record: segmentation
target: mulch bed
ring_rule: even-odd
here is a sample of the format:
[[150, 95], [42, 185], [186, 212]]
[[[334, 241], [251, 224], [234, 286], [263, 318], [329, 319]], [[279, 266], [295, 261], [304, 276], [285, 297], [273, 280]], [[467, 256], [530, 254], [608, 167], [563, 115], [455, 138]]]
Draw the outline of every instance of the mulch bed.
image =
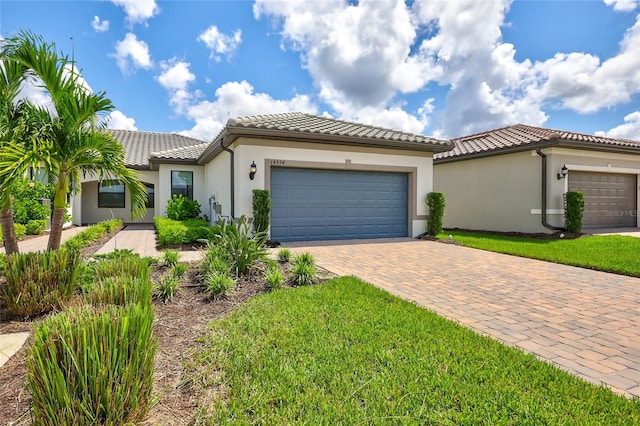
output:
[[[226, 296], [214, 301], [207, 300], [202, 290], [196, 264], [192, 263], [184, 277], [181, 289], [177, 296], [166, 304], [155, 301], [155, 313], [154, 334], [158, 340], [154, 378], [154, 404], [144, 424], [153, 425], [185, 425], [193, 423], [198, 401], [198, 393], [186, 384], [182, 361], [197, 349], [200, 344], [197, 339], [206, 332], [208, 323], [213, 319], [223, 317], [248, 299], [267, 291], [264, 282], [250, 279], [240, 280], [232, 292]], [[31, 336], [23, 348], [8, 361], [0, 370], [0, 426], [10, 424], [14, 426], [30, 424], [29, 406], [31, 401], [26, 382], [26, 347], [31, 345]], [[23, 322], [14, 320], [0, 323], [0, 333], [23, 331], [31, 331], [33, 325], [42, 318], [29, 322]], [[336, 276], [318, 267], [319, 282]], [[159, 271], [153, 274], [157, 279]], [[97, 249], [103, 244], [96, 244]]]

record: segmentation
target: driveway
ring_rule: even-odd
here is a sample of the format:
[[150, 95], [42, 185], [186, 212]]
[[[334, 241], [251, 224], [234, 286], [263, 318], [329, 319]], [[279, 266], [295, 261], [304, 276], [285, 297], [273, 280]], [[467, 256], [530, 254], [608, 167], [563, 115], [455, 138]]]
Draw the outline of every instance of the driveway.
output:
[[354, 275], [393, 294], [416, 303], [470, 328], [528, 352], [594, 384], [604, 384], [615, 392], [631, 397], [640, 395], [640, 279], [478, 250], [439, 242], [404, 239], [393, 241], [340, 243], [317, 245], [292, 244], [295, 252], [310, 251], [319, 265], [339, 275]]

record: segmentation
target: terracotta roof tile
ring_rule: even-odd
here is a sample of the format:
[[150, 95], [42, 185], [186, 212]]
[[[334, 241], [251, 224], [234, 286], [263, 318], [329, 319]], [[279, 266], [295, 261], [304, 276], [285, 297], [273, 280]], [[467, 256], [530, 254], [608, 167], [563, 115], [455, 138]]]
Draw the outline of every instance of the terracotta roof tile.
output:
[[418, 144], [436, 145], [446, 147], [450, 142], [419, 134], [416, 134], [369, 125], [356, 123], [320, 116], [297, 112], [290, 113], [261, 115], [233, 118], [228, 120], [226, 127], [264, 129], [273, 129], [292, 132], [307, 133], [330, 136], [341, 136], [357, 138], [366, 138], [381, 141], [399, 141]]
[[454, 146], [452, 150], [434, 154], [434, 160], [442, 160], [459, 157], [471, 156], [485, 153], [489, 155], [494, 154], [521, 146], [535, 145], [553, 140], [557, 142], [576, 143], [584, 144], [602, 148], [611, 147], [622, 147], [640, 150], [640, 141], [625, 139], [618, 139], [531, 126], [520, 124], [456, 138], [451, 140]]
[[[199, 156], [189, 156], [199, 150], [201, 154], [209, 143], [199, 140], [176, 134], [152, 132], [121, 130], [115, 130], [111, 129], [107, 131], [124, 147], [125, 161], [127, 166], [135, 168], [144, 168], [149, 167], [149, 160], [152, 154], [160, 154], [159, 158], [195, 159]], [[169, 157], [174, 150], [176, 157]], [[199, 149], [200, 145], [206, 145]]]

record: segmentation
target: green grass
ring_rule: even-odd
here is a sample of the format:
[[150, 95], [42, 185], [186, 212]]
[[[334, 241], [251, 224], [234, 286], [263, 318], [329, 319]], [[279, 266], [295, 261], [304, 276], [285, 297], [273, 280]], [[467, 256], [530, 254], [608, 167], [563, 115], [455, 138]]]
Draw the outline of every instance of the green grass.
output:
[[205, 424], [302, 424], [317, 425], [350, 424], [427, 424], [462, 425], [491, 424], [640, 424], [640, 402], [628, 400], [604, 388], [591, 385], [519, 351], [477, 334], [415, 305], [397, 298], [352, 277], [342, 277], [317, 286], [275, 291], [253, 299], [223, 319], [212, 322], [210, 334], [205, 338], [205, 347], [189, 361], [193, 383], [203, 383], [198, 421]]
[[602, 236], [583, 236], [577, 239], [549, 240], [477, 233], [464, 231], [446, 231], [438, 236], [444, 239], [451, 235], [455, 241], [460, 243], [464, 246], [502, 253], [537, 259], [638, 277], [640, 277], [640, 261], [638, 255], [640, 251], [640, 238], [614, 235]]

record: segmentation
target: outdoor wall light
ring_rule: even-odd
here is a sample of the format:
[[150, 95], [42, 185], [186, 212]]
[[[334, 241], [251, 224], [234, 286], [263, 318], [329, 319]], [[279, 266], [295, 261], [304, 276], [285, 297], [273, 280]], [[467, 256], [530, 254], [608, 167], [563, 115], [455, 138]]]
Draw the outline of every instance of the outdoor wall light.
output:
[[253, 180], [255, 178], [256, 170], [257, 172], [257, 167], [254, 160], [250, 166], [250, 171], [249, 176], [250, 180]]
[[557, 174], [557, 178], [558, 180], [565, 179], [568, 173], [568, 168], [564, 164], [562, 168], [560, 172], [560, 173]]

